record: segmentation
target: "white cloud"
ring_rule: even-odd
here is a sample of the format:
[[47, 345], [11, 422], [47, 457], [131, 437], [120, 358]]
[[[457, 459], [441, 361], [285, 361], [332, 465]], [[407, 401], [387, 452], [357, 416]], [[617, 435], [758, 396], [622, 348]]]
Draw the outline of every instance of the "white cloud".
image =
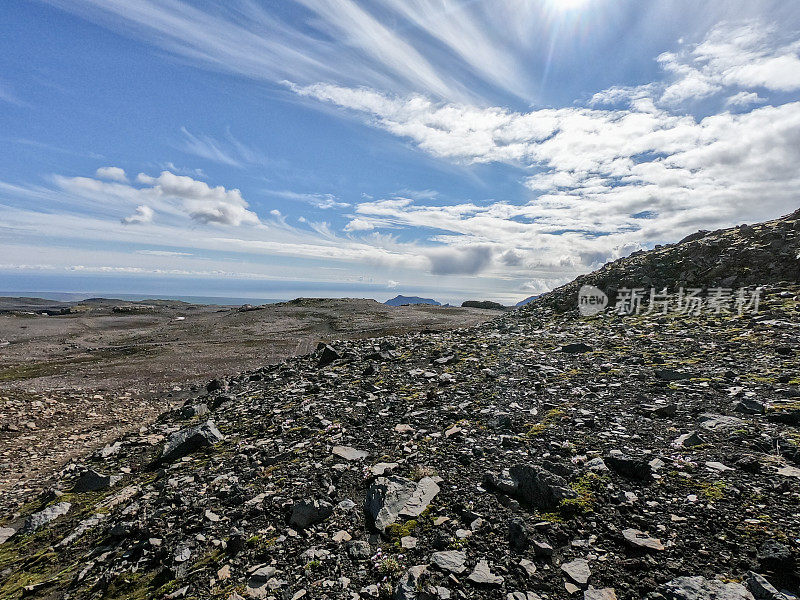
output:
[[658, 87], [655, 82], [636, 86], [614, 86], [596, 93], [592, 96], [588, 103], [589, 106], [598, 106], [620, 104], [620, 103], [629, 104], [637, 100], [651, 98]]
[[123, 183], [127, 183], [128, 179], [124, 170], [118, 167], [108, 166], [110, 167], [102, 167], [97, 169], [95, 174], [99, 178]]
[[181, 200], [184, 209], [193, 220], [203, 223], [215, 223], [236, 226], [244, 224], [256, 224], [260, 222], [256, 214], [246, 209], [248, 205], [238, 189], [227, 190], [222, 186], [211, 187], [206, 183], [187, 176], [180, 176], [164, 170], [157, 178], [141, 173], [137, 176], [137, 182], [149, 186], [149, 190], [161, 197]]
[[742, 91], [727, 98], [725, 102], [726, 106], [732, 106], [745, 107], [756, 104], [762, 104], [766, 102], [766, 99], [762, 98], [755, 92], [750, 92]]
[[[188, 217], [197, 223], [235, 226], [260, 224], [258, 216], [248, 209], [248, 205], [238, 189], [226, 189], [222, 186], [211, 187], [206, 183], [187, 176], [181, 176], [164, 170], [159, 176], [153, 177], [141, 172], [136, 178], [136, 184], [103, 181], [91, 178], [54, 176], [55, 183], [63, 190], [74, 194], [84, 202], [93, 201], [93, 208], [114, 209], [118, 204], [120, 210], [126, 210], [138, 205], [145, 205], [168, 217]], [[143, 223], [145, 216], [132, 215], [135, 220], [130, 222]]]
[[399, 286], [400, 282], [395, 280], [388, 280], [387, 283], [387, 288], [390, 289], [395, 289]]
[[149, 207], [145, 205], [141, 205], [136, 208], [136, 212], [133, 214], [123, 218], [121, 222], [127, 225], [134, 224], [142, 224], [151, 223], [155, 212]]
[[375, 229], [373, 221], [366, 219], [358, 218], [354, 218], [345, 225], [344, 230], [348, 232], [363, 231], [367, 231]]
[[794, 91], [800, 89], [800, 44], [796, 41], [787, 42], [779, 40], [774, 27], [768, 27], [758, 23], [738, 25], [723, 23], [712, 30], [702, 42], [675, 53], [663, 53], [658, 59], [662, 67], [674, 76], [674, 81], [666, 88], [660, 100], [667, 104], [676, 104], [688, 100], [708, 97], [728, 87], [750, 88], [763, 88], [773, 91]]

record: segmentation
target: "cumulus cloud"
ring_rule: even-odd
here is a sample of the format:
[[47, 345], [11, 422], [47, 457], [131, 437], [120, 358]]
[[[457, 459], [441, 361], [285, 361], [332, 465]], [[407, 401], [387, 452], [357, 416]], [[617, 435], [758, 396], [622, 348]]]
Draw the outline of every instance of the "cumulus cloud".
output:
[[373, 221], [365, 219], [359, 218], [354, 218], [345, 225], [344, 230], [348, 232], [363, 231], [367, 231], [375, 229]]
[[145, 205], [141, 205], [136, 208], [136, 212], [134, 214], [127, 216], [122, 219], [122, 223], [127, 225], [134, 224], [144, 224], [152, 222], [154, 214], [154, 210]]
[[127, 183], [128, 179], [124, 170], [118, 167], [109, 166], [107, 167], [101, 167], [97, 169], [95, 174], [99, 178], [123, 183]]
[[727, 98], [725, 102], [726, 106], [732, 106], [745, 107], [756, 104], [762, 104], [766, 102], [766, 99], [759, 96], [757, 92], [753, 92], [742, 91]]
[[738, 25], [723, 23], [713, 29], [701, 43], [689, 47], [679, 52], [667, 52], [660, 55], [658, 61], [664, 69], [674, 76], [674, 81], [667, 86], [660, 100], [668, 104], [680, 103], [686, 100], [704, 98], [716, 93], [727, 87], [753, 88], [759, 87], [774, 91], [794, 91], [800, 89], [800, 44], [796, 40], [783, 43], [776, 42], [775, 28], [756, 23]]
[[187, 176], [180, 176], [164, 170], [157, 178], [141, 173], [137, 177], [137, 182], [145, 185], [159, 197], [180, 200], [184, 209], [192, 219], [201, 223], [215, 223], [236, 226], [244, 224], [256, 224], [260, 222], [256, 214], [246, 209], [248, 205], [238, 189], [227, 190], [222, 186], [211, 187], [206, 183]]
[[431, 273], [435, 275], [474, 275], [484, 270], [491, 262], [493, 255], [492, 247], [485, 246], [471, 246], [473, 247], [437, 249], [428, 253]]
[[[110, 199], [121, 204], [145, 206], [149, 212], [153, 208], [166, 215], [176, 215], [187, 216], [197, 223], [236, 226], [261, 224], [258, 216], [248, 209], [248, 205], [238, 189], [227, 189], [222, 186], [211, 187], [206, 183], [187, 176], [177, 175], [169, 171], [163, 171], [156, 178], [141, 172], [136, 178], [136, 184], [104, 181], [85, 177], [67, 177], [55, 176], [54, 180], [64, 190], [104, 203]], [[137, 213], [122, 220], [127, 223], [149, 223], [153, 216], [146, 211], [141, 215]]]

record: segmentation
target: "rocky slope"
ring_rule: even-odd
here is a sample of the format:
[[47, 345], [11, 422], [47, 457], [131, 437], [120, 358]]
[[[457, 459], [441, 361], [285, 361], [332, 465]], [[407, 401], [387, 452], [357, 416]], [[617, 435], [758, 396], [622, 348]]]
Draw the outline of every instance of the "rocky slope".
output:
[[388, 307], [370, 299], [301, 299], [263, 306], [221, 307], [162, 300], [134, 303], [103, 299], [66, 303], [24, 298], [0, 298], [0, 514], [4, 514], [42, 489], [52, 474], [72, 457], [81, 456], [154, 419], [170, 407], [196, 394], [214, 374], [257, 368], [312, 351], [320, 339], [363, 338], [421, 330], [439, 330], [484, 322], [499, 312], [426, 306]]
[[655, 288], [659, 290], [665, 287], [674, 292], [680, 287], [714, 287], [739, 288], [773, 282], [796, 282], [800, 280], [800, 210], [781, 218], [753, 225], [746, 225], [714, 231], [700, 231], [675, 244], [660, 246], [651, 251], [642, 251], [606, 264], [601, 269], [580, 277], [566, 285], [542, 296], [539, 300], [561, 311], [576, 307], [578, 290], [584, 285], [594, 285], [608, 294], [613, 304], [618, 288]]
[[310, 354], [230, 378], [216, 380], [184, 406], [63, 470], [56, 486], [0, 522], [0, 598], [119, 598], [432, 599], [463, 598], [623, 600], [797, 598], [800, 535], [800, 380], [798, 334], [800, 286], [766, 276], [759, 313], [602, 315], [589, 318], [557, 312], [544, 301], [472, 328], [331, 343]]

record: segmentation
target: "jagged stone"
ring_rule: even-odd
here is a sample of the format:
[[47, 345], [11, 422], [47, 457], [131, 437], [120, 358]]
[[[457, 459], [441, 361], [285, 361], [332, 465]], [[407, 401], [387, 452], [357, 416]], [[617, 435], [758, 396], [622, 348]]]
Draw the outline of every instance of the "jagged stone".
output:
[[167, 441], [162, 451], [160, 459], [161, 462], [169, 462], [186, 455], [202, 447], [213, 445], [224, 439], [223, 435], [221, 434], [212, 420], [208, 420], [203, 424], [186, 428], [179, 431], [171, 435]]
[[746, 585], [756, 600], [787, 600], [787, 596], [778, 591], [766, 578], [759, 574], [749, 570], [746, 579]]
[[708, 443], [697, 431], [693, 431], [681, 435], [675, 440], [674, 445], [677, 447], [692, 447]]
[[617, 600], [616, 591], [612, 588], [607, 588], [597, 589], [590, 586], [586, 591], [585, 589], [583, 596], [584, 600]]
[[349, 556], [358, 560], [363, 560], [369, 558], [372, 553], [369, 543], [359, 540], [349, 542], [347, 549]]
[[559, 350], [562, 352], [570, 354], [591, 352], [593, 349], [592, 347], [582, 342], [577, 342], [563, 345]]
[[678, 406], [676, 403], [668, 403], [666, 404], [650, 404], [642, 406], [642, 410], [648, 415], [652, 417], [663, 418], [672, 417], [676, 415]]
[[394, 591], [393, 600], [422, 600], [423, 596], [420, 593], [420, 583], [422, 578], [427, 571], [427, 565], [418, 565], [410, 568], [403, 574]]
[[459, 574], [465, 571], [466, 553], [459, 551], [440, 551], [432, 554], [431, 559], [432, 564], [445, 571]]
[[478, 585], [497, 586], [502, 585], [504, 578], [496, 575], [491, 572], [488, 562], [484, 559], [481, 559], [467, 578], [471, 582]]
[[761, 569], [765, 571], [786, 572], [792, 571], [796, 564], [796, 558], [791, 548], [787, 545], [774, 540], [766, 540], [758, 550], [758, 558]]
[[664, 381], [670, 381], [668, 382], [678, 381], [690, 378], [694, 376], [691, 374], [672, 369], [657, 369], [653, 372], [657, 378]]
[[584, 559], [575, 559], [575, 560], [562, 564], [560, 568], [574, 583], [581, 585], [587, 584], [589, 579], [591, 576], [591, 571], [588, 562]]
[[745, 398], [740, 400], [735, 404], [734, 409], [738, 412], [755, 415], [760, 414], [764, 414], [765, 410], [765, 405], [759, 400]]
[[71, 490], [76, 493], [99, 491], [113, 486], [121, 480], [122, 476], [108, 475], [102, 474], [93, 469], [87, 469], [78, 479]]
[[2, 544], [12, 537], [17, 533], [17, 529], [10, 527], [0, 527], [0, 544]]
[[652, 467], [647, 460], [627, 456], [621, 453], [613, 454], [613, 453], [604, 457], [604, 461], [611, 470], [625, 477], [646, 481], [652, 479]]
[[517, 465], [498, 475], [491, 473], [485, 474], [483, 483], [485, 487], [505, 493], [527, 504], [540, 509], [549, 510], [557, 507], [562, 500], [576, 497], [577, 493], [569, 487], [565, 479], [539, 467], [526, 465]]
[[31, 533], [48, 524], [52, 521], [68, 513], [73, 505], [69, 502], [60, 502], [30, 515], [26, 520], [21, 532], [24, 533]]
[[317, 366], [320, 368], [324, 367], [341, 358], [340, 354], [330, 345], [324, 345], [321, 349]]
[[515, 516], [509, 523], [509, 542], [512, 548], [516, 550], [525, 550], [529, 545], [530, 541], [528, 535], [527, 527], [524, 519]]
[[295, 504], [293, 508], [290, 520], [290, 524], [300, 528], [304, 529], [312, 525], [323, 521], [333, 514], [333, 505], [323, 500], [304, 500]]
[[369, 456], [368, 452], [360, 450], [347, 446], [334, 446], [332, 450], [333, 454], [349, 461], [356, 461], [365, 459]]
[[368, 490], [364, 506], [371, 526], [382, 532], [401, 517], [417, 517], [427, 508], [431, 501], [439, 493], [439, 486], [429, 477], [424, 477], [418, 482], [397, 476], [378, 477]]

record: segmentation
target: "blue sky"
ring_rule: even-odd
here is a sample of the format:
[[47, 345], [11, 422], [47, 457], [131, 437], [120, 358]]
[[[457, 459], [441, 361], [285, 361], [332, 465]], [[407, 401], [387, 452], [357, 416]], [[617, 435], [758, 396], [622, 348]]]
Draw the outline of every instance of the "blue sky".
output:
[[691, 232], [778, 217], [800, 206], [800, 5], [794, 2], [551, 0], [316, 0], [197, 2], [126, 0], [20, 1], [5, 9], [0, 46], [0, 290], [241, 296], [287, 298], [303, 295], [372, 297], [383, 300], [398, 293], [424, 295], [451, 302], [480, 297], [509, 303], [552, 288], [611, 259], [657, 243], [672, 242]]

